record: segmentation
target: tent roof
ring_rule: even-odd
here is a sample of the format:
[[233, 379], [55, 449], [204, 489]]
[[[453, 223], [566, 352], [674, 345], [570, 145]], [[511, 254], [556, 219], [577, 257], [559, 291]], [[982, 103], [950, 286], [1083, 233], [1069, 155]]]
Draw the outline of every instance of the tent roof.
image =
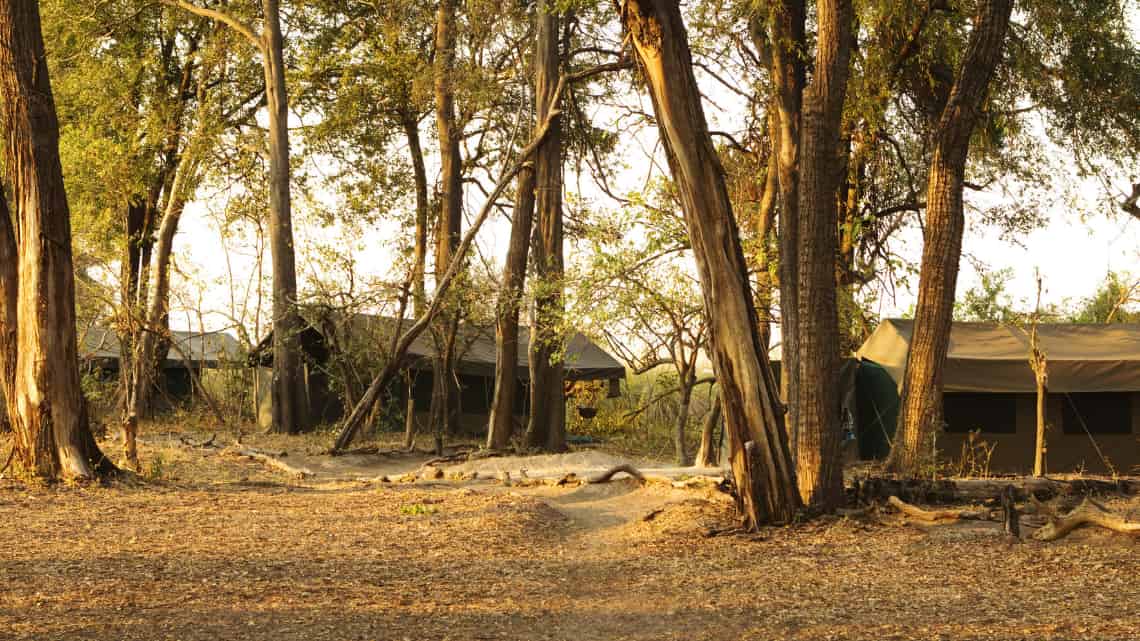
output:
[[[397, 325], [397, 319], [367, 314], [354, 314], [348, 324], [322, 319], [310, 318], [308, 327], [319, 332], [326, 342], [342, 349], [362, 342], [374, 345], [384, 345], [385, 352]], [[567, 341], [564, 354], [565, 376], [572, 380], [603, 380], [625, 377], [625, 369], [623, 365], [580, 332], [574, 332]], [[457, 369], [459, 373], [482, 376], [493, 376], [495, 367], [496, 338], [494, 327], [461, 323], [456, 338]], [[407, 355], [412, 368], [425, 368], [436, 353], [431, 333], [424, 331], [409, 347]], [[518, 376], [523, 380], [529, 380], [529, 362], [530, 328], [520, 325], [517, 349]], [[263, 365], [271, 363], [271, 349], [272, 331], [259, 344], [257, 350]], [[401, 331], [406, 330], [414, 322], [406, 319], [401, 325]]]
[[[1043, 324], [1038, 326], [1039, 344], [1047, 359], [1049, 390], [1059, 392], [1107, 392], [1140, 391], [1140, 324]], [[955, 322], [952, 326], [943, 383], [945, 392], [1035, 392], [1035, 378], [1028, 362], [1030, 349], [1028, 330], [1005, 324], [974, 322]], [[876, 362], [885, 368], [897, 384], [901, 386], [913, 329], [913, 320], [886, 319], [856, 353], [859, 358]]]
[[[183, 354], [193, 362], [208, 367], [217, 367], [220, 362], [236, 362], [241, 359], [242, 349], [237, 340], [231, 335], [225, 332], [206, 332], [206, 333], [171, 330], [172, 339], [181, 348], [181, 352], [173, 347], [169, 347], [164, 363], [164, 367], [180, 367], [184, 365]], [[97, 360], [102, 359], [118, 361], [120, 354], [120, 341], [114, 330], [107, 326], [94, 325], [81, 334], [79, 349], [80, 360]]]

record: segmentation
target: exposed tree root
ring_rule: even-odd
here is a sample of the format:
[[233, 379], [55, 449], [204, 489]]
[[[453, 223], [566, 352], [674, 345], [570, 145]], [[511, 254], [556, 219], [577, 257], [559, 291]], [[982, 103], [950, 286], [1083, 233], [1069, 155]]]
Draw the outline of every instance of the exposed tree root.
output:
[[276, 455], [251, 448], [231, 448], [229, 451], [238, 456], [247, 457], [262, 463], [267, 466], [297, 478], [302, 479], [314, 476], [313, 472], [306, 468], [301, 468], [293, 466], [282, 460]]
[[1127, 534], [1133, 536], [1140, 536], [1140, 522], [1129, 522], [1119, 515], [1113, 513], [1094, 501], [1086, 498], [1081, 504], [1065, 515], [1059, 515], [1051, 511], [1045, 524], [1033, 534], [1033, 538], [1040, 541], [1053, 541], [1061, 538], [1083, 525], [1095, 525], [1115, 532]]

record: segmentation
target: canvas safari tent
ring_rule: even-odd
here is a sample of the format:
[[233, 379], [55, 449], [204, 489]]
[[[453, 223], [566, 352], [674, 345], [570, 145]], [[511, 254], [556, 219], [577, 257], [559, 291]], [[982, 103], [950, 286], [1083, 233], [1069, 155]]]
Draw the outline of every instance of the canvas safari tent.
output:
[[[1140, 464], [1140, 324], [1040, 324], [1039, 341], [1048, 361], [1047, 434], [1046, 466], [1049, 472], [1133, 473]], [[955, 322], [952, 327], [944, 376], [944, 430], [936, 443], [943, 459], [958, 459], [971, 431], [994, 448], [989, 462], [991, 471], [1024, 472], [1032, 469], [1036, 424], [1036, 381], [1029, 364], [1030, 343], [1026, 329], [997, 323]], [[856, 381], [860, 454], [864, 459], [885, 456], [897, 424], [898, 400], [913, 328], [913, 320], [885, 319], [857, 352], [859, 366]]]
[[[300, 335], [304, 359], [304, 385], [312, 421], [332, 423], [342, 419], [378, 369], [380, 359], [385, 359], [398, 324], [396, 319], [368, 314], [341, 315], [304, 313], [306, 324]], [[496, 339], [494, 327], [464, 323], [459, 326], [456, 342], [456, 370], [460, 387], [460, 426], [466, 432], [474, 434], [485, 431], [493, 393]], [[625, 376], [624, 366], [583, 334], [576, 332], [568, 338], [565, 350], [565, 376], [568, 381], [593, 381], [608, 383], [610, 396], [620, 395], [620, 382]], [[417, 423], [421, 430], [427, 428], [432, 386], [431, 362], [436, 353], [432, 336], [426, 330], [410, 345], [402, 366], [406, 381], [410, 379]], [[270, 331], [251, 354], [251, 360], [261, 368], [257, 386], [259, 423], [266, 428], [271, 420], [270, 368], [272, 364], [272, 335]], [[517, 354], [519, 368], [514, 412], [521, 426], [527, 412], [529, 369], [529, 328], [521, 326]], [[391, 407], [403, 412], [407, 390], [405, 384], [391, 391]], [[405, 320], [399, 327], [406, 329], [411, 323]]]
[[[171, 330], [171, 344], [161, 364], [164, 391], [174, 397], [188, 396], [191, 392], [191, 367], [197, 374], [206, 369], [215, 369], [243, 365], [243, 351], [237, 340], [227, 332], [198, 332]], [[101, 380], [117, 380], [120, 373], [121, 343], [116, 333], [110, 326], [94, 325], [80, 333], [79, 354], [81, 367], [84, 372]]]

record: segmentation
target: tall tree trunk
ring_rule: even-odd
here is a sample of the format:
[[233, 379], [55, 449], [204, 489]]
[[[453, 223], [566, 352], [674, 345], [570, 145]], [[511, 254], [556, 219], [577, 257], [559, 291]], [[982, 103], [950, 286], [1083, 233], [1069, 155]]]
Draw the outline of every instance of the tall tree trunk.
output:
[[838, 316], [834, 275], [837, 240], [837, 191], [843, 175], [835, 170], [850, 61], [853, 14], [851, 0], [820, 0], [817, 5], [818, 20], [817, 48], [813, 78], [804, 95], [802, 128], [800, 141], [797, 276], [797, 389], [795, 417], [795, 448], [798, 485], [804, 502], [830, 509], [838, 506], [843, 497], [842, 461], [840, 456]]
[[11, 426], [12, 419], [15, 415], [14, 394], [14, 384], [17, 361], [18, 327], [17, 305], [19, 281], [17, 243], [11, 214], [6, 196], [0, 185], [0, 394], [4, 395], [3, 419], [0, 423], [0, 432], [6, 432]]
[[509, 246], [504, 267], [496, 317], [496, 364], [493, 395], [488, 429], [487, 448], [502, 449], [508, 445], [514, 430], [514, 409], [518, 375], [519, 314], [523, 294], [535, 203], [535, 174], [533, 168], [527, 167], [521, 171], [517, 179], [516, 196]]
[[754, 528], [763, 523], [789, 521], [801, 505], [773, 374], [760, 340], [739, 234], [725, 185], [724, 172], [709, 135], [693, 71], [690, 51], [678, 4], [667, 0], [625, 0], [620, 9], [624, 28], [630, 35], [650, 93], [673, 177], [677, 185], [702, 288], [706, 312], [710, 320], [711, 355], [723, 405], [738, 503], [746, 527]]
[[[13, 188], [17, 227], [18, 279], [19, 289], [16, 301], [17, 343], [16, 368], [12, 383], [13, 426], [17, 458], [27, 473], [47, 478], [84, 478], [115, 469], [102, 455], [91, 434], [79, 379], [70, 219], [59, 154], [59, 130], [36, 0], [0, 0], [0, 92], [4, 104], [5, 164]], [[5, 303], [11, 302], [6, 291]]]
[[[443, 277], [459, 244], [462, 218], [462, 161], [460, 147], [461, 133], [457, 123], [453, 78], [456, 53], [456, 0], [441, 0], [437, 12], [434, 71], [436, 117], [441, 159], [441, 209], [437, 225], [435, 257], [435, 275], [437, 283]], [[435, 429], [453, 435], [457, 430], [457, 417], [455, 409], [458, 395], [453, 366], [455, 337], [452, 328], [457, 325], [452, 320], [460, 313], [455, 304], [460, 298], [453, 293], [442, 311], [435, 332], [437, 356], [433, 360], [433, 408], [431, 414], [434, 420], [444, 421]], [[442, 407], [435, 407], [435, 403], [442, 403]]]
[[270, 206], [269, 229], [273, 269], [273, 328], [272, 417], [271, 432], [294, 434], [306, 429], [308, 425], [306, 398], [303, 382], [300, 336], [301, 321], [297, 308], [297, 292], [294, 242], [291, 216], [289, 143], [288, 134], [288, 98], [286, 89], [281, 26], [278, 0], [263, 0], [264, 24], [264, 42], [263, 63], [267, 95], [270, 167]]
[[[412, 281], [413, 315], [418, 318], [426, 309], [426, 286], [425, 281], [429, 209], [427, 178], [419, 131], [419, 123], [414, 114], [404, 113], [401, 118], [408, 144], [412, 163], [416, 197], [416, 214], [414, 234]], [[414, 388], [414, 373], [409, 371], [406, 380], [405, 434], [404, 445], [409, 450], [414, 448], [416, 430]]]
[[695, 381], [694, 374], [690, 371], [682, 374], [680, 394], [681, 394], [678, 412], [674, 427], [674, 444], [676, 461], [678, 466], [685, 467], [691, 464], [687, 448], [685, 436], [686, 430], [688, 424], [693, 387]]
[[779, 216], [778, 225], [779, 258], [778, 269], [781, 322], [781, 384], [793, 450], [796, 443], [796, 412], [798, 407], [799, 371], [798, 271], [799, 267], [799, 195], [800, 121], [806, 73], [804, 61], [806, 56], [805, 33], [806, 8], [803, 0], [779, 0], [770, 6], [769, 27], [771, 74], [775, 99], [775, 127], [772, 138], [777, 162]]
[[933, 152], [929, 167], [924, 244], [914, 326], [904, 377], [897, 432], [887, 462], [888, 469], [912, 477], [933, 462], [934, 440], [942, 424], [942, 378], [949, 339], [964, 225], [963, 186], [970, 139], [979, 117], [993, 72], [1001, 59], [1003, 45], [1013, 4], [1012, 0], [988, 0], [981, 5], [956, 79], [933, 136]]
[[[758, 249], [754, 259], [757, 283], [756, 302], [761, 343], [766, 350], [770, 348], [771, 338], [773, 283], [769, 272], [770, 268], [772, 247], [770, 242], [775, 215], [779, 187], [778, 174], [779, 167], [777, 154], [774, 149], [769, 155], [763, 188], [756, 216], [756, 227], [755, 232]], [[778, 116], [772, 108], [769, 115], [770, 131], [775, 133]]]
[[[565, 420], [564, 371], [561, 340], [563, 252], [561, 118], [552, 122], [547, 137], [537, 151], [535, 172], [536, 198], [534, 257], [536, 284], [534, 317], [530, 337], [529, 367], [530, 371], [530, 404], [526, 439], [527, 445], [561, 451], [565, 449]], [[560, 59], [558, 38], [560, 19], [554, 2], [543, 0], [537, 6], [537, 39], [535, 53], [536, 110], [538, 122], [543, 122], [547, 114], [558, 107], [552, 100], [559, 81]]]

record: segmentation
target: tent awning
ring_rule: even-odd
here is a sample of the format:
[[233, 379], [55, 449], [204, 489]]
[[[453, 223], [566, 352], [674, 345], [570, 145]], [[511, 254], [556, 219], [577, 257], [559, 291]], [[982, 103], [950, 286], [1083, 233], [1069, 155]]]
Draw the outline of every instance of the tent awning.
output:
[[[1046, 356], [1050, 390], [1057, 392], [1123, 392], [1140, 391], [1140, 324], [1043, 324], [1038, 327], [1039, 343]], [[952, 326], [943, 382], [946, 392], [1035, 392], [1035, 377], [1029, 365], [1030, 342], [1027, 330], [1015, 326], [993, 323], [955, 322]], [[901, 386], [913, 329], [913, 320], [886, 319], [856, 353], [859, 358], [873, 361], [887, 370], [897, 385]]]

